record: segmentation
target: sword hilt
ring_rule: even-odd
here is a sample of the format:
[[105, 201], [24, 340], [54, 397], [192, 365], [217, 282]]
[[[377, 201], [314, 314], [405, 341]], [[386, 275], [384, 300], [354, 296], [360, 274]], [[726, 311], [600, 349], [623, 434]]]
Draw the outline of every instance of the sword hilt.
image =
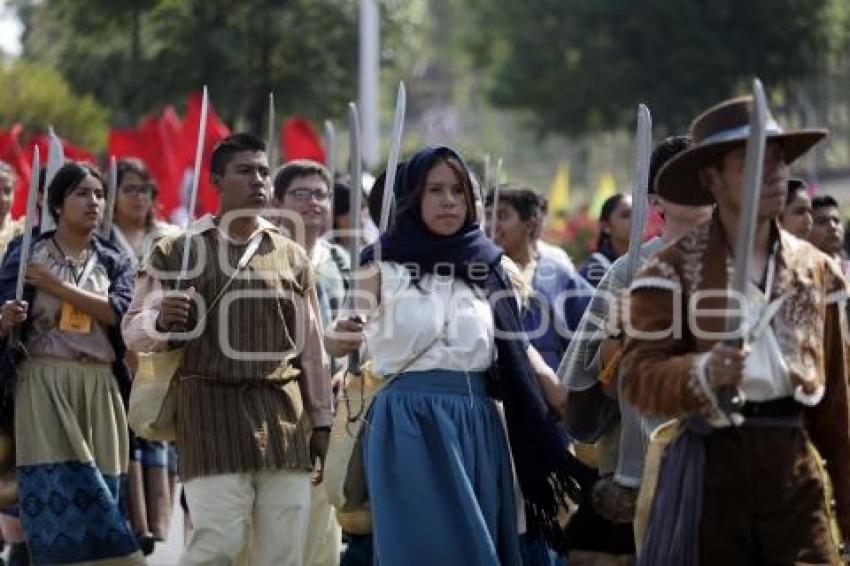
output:
[[[716, 396], [719, 407], [724, 414], [731, 420], [731, 414], [739, 412], [744, 403], [744, 398], [742, 393], [738, 387], [726, 385], [719, 387], [716, 391]], [[739, 338], [735, 338], [724, 341], [724, 344], [729, 347], [740, 349], [743, 347], [743, 339]]]
[[717, 389], [716, 393], [718, 404], [723, 412], [729, 414], [740, 411], [744, 403], [744, 399], [739, 389], [733, 386], [724, 386]]
[[[349, 353], [348, 358], [348, 372], [354, 375], [360, 375], [360, 367], [361, 365], [360, 352], [359, 348]], [[363, 319], [359, 314], [355, 314], [349, 317], [349, 321], [363, 323]]]
[[348, 358], [348, 373], [355, 375], [360, 375], [360, 353], [358, 349], [349, 353]]

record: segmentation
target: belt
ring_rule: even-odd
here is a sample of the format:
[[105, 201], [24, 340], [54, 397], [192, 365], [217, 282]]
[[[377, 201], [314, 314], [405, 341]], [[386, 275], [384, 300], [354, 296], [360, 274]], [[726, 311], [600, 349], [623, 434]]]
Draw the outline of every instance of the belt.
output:
[[209, 376], [205, 376], [189, 373], [179, 374], [178, 378], [180, 382], [190, 381], [202, 382], [214, 386], [237, 388], [279, 388], [297, 380], [300, 374], [300, 370], [288, 364], [286, 367], [277, 369], [267, 376], [258, 378], [230, 377], [225, 378]]
[[745, 417], [767, 417], [772, 418], [795, 417], [802, 415], [804, 410], [803, 406], [789, 396], [762, 402], [748, 402], [744, 403], [739, 413]]
[[763, 402], [746, 402], [741, 408], [740, 413], [744, 418], [744, 426], [767, 426], [790, 427], [803, 427], [803, 421], [804, 407], [792, 397], [788, 396]]

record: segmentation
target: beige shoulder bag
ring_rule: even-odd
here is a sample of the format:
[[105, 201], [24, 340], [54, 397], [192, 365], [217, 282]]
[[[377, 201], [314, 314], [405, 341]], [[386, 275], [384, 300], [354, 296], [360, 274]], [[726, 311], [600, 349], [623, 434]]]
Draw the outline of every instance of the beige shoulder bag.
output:
[[344, 531], [354, 534], [371, 534], [371, 519], [363, 458], [362, 435], [365, 416], [378, 392], [407, 370], [445, 334], [445, 325], [427, 345], [406, 361], [400, 369], [392, 375], [383, 379], [372, 371], [371, 362], [364, 363], [359, 375], [351, 375], [345, 386], [341, 400], [338, 404], [331, 432], [328, 450], [326, 457], [323, 484], [330, 503], [336, 508], [338, 521]]

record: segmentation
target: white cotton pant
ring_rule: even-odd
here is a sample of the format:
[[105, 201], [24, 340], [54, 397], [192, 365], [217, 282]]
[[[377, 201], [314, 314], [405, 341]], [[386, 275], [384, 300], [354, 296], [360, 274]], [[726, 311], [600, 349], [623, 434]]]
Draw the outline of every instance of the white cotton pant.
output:
[[303, 564], [307, 566], [336, 566], [340, 563], [341, 541], [341, 529], [336, 517], [335, 509], [329, 503], [326, 491], [323, 485], [311, 486], [310, 497], [310, 510]]
[[253, 566], [302, 566], [310, 506], [310, 473], [305, 471], [276, 470], [242, 474], [226, 474], [195, 478], [185, 483], [184, 487], [193, 526], [192, 534], [180, 561], [180, 566], [230, 566], [236, 564], [249, 564]]

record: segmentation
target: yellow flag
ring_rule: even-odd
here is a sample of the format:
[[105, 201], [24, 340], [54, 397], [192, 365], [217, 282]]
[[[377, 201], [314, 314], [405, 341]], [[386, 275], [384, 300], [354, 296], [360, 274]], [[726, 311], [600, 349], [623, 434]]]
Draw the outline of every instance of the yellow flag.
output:
[[569, 166], [562, 162], [558, 166], [548, 194], [548, 223], [550, 227], [556, 227], [562, 224], [565, 220], [566, 213], [570, 204], [570, 189]]
[[616, 181], [614, 175], [610, 172], [605, 172], [600, 177], [590, 208], [590, 214], [594, 217], [598, 217], [605, 201], [616, 193]]

